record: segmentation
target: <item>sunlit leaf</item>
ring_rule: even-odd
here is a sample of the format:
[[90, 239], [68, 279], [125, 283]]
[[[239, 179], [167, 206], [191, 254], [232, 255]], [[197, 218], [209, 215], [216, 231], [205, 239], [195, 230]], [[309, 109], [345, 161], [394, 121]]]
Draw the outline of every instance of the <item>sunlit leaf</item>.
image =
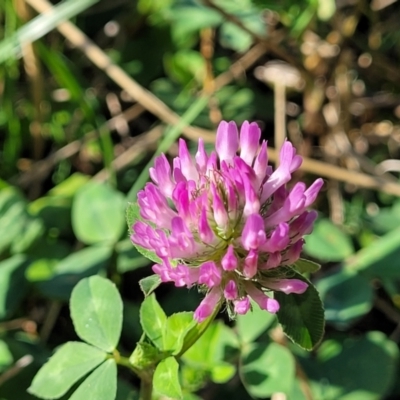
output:
[[287, 393], [291, 390], [295, 375], [295, 361], [293, 356], [288, 349], [275, 343], [266, 344], [255, 343], [250, 346], [245, 348], [241, 357], [240, 370], [240, 375], [243, 383], [249, 393], [253, 396], [263, 398], [268, 397], [277, 392]]
[[72, 292], [70, 304], [72, 318], [76, 332], [81, 339], [108, 352], [112, 352], [116, 347], [118, 343], [122, 327], [122, 301], [119, 293], [114, 284], [107, 279], [97, 276], [84, 279], [78, 283]]
[[106, 185], [96, 182], [90, 182], [78, 190], [73, 201], [72, 210], [72, 225], [75, 233], [79, 240], [87, 244], [92, 244], [100, 242], [107, 242], [114, 243], [121, 237], [124, 227], [124, 215], [123, 211], [125, 203], [124, 197], [121, 193]]
[[181, 313], [176, 313], [168, 317], [163, 336], [164, 343], [163, 348], [166, 351], [171, 352], [171, 354], [176, 355], [181, 351], [186, 333], [193, 327], [196, 322], [194, 321], [192, 312], [179, 312]]
[[179, 367], [178, 363], [174, 357], [168, 357], [160, 362], [157, 366], [154, 375], [153, 381], [154, 389], [162, 395], [170, 397], [174, 399], [178, 399], [182, 398], [182, 390], [179, 381], [178, 371]]
[[285, 294], [281, 292], [275, 292], [274, 296], [280, 304], [280, 308], [277, 314], [278, 319], [286, 335], [297, 344], [303, 348], [309, 350], [313, 349], [322, 339], [324, 332], [324, 309], [318, 293], [312, 284], [298, 273], [295, 278], [305, 280], [309, 285], [306, 291], [302, 294]]
[[49, 360], [39, 371], [35, 377], [29, 389], [30, 393], [42, 398], [49, 399], [57, 399], [66, 393], [70, 387], [89, 372], [98, 366], [106, 357], [106, 353], [92, 346], [79, 342], [68, 342], [58, 349], [54, 355]]
[[146, 297], [150, 295], [161, 283], [161, 279], [159, 275], [155, 274], [152, 275], [142, 279], [139, 281], [139, 285], [142, 291]]
[[3, 319], [13, 312], [26, 293], [27, 286], [27, 282], [25, 278], [25, 271], [29, 264], [27, 257], [23, 255], [16, 255], [0, 262], [0, 319]]
[[82, 279], [89, 276], [94, 275], [105, 269], [109, 262], [112, 254], [112, 247], [104, 245], [100, 246], [91, 246], [83, 249], [71, 254], [57, 263], [53, 270], [52, 275], [47, 279], [36, 283], [42, 293], [46, 294], [47, 296], [59, 299], [68, 300], [71, 294], [73, 287]]
[[320, 219], [315, 222], [313, 233], [307, 236], [305, 248], [306, 253], [320, 260], [327, 261], [340, 261], [354, 253], [354, 248], [351, 239], [348, 234], [347, 234], [329, 220], [327, 219]]
[[87, 400], [91, 398], [98, 400], [115, 400], [117, 389], [117, 369], [115, 360], [109, 359], [98, 367], [89, 375], [72, 395], [68, 400]]
[[163, 335], [167, 321], [167, 317], [159, 304], [156, 299], [155, 295], [151, 293], [151, 295], [145, 298], [141, 305], [140, 310], [140, 321], [144, 331], [148, 337], [160, 350], [164, 350], [164, 346]]
[[[134, 233], [133, 228], [134, 223], [141, 220], [139, 206], [135, 203], [129, 203], [129, 204], [126, 210], [126, 217], [129, 231], [131, 234]], [[151, 251], [140, 246], [135, 244], [133, 244], [140, 254], [141, 254], [150, 260], [156, 263], [162, 263], [161, 259], [156, 255], [154, 251]]]
[[252, 310], [247, 313], [243, 315], [238, 315], [236, 319], [236, 323], [237, 331], [241, 341], [246, 343], [250, 343], [256, 339], [271, 326], [276, 319], [275, 315], [271, 314], [264, 310], [261, 310], [259, 306], [253, 303], [252, 306]]

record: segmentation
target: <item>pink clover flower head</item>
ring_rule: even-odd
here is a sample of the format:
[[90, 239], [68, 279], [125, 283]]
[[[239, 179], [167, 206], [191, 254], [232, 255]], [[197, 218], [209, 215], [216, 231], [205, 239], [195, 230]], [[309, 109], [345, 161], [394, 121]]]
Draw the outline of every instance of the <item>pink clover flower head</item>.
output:
[[160, 276], [163, 282], [174, 282], [175, 286], [197, 287], [205, 293], [205, 297], [195, 312], [194, 317], [199, 323], [211, 315], [219, 303], [225, 302], [230, 315], [244, 314], [251, 309], [250, 299], [269, 312], [276, 313], [281, 305], [271, 296], [274, 291], [299, 294], [307, 290], [307, 283], [295, 278], [291, 267], [299, 258], [304, 242], [303, 235], [311, 233], [317, 212], [306, 210], [315, 200], [323, 184], [323, 179], [317, 179], [308, 189], [303, 182], [296, 183], [290, 191], [286, 187], [294, 171], [300, 167], [302, 159], [288, 140], [281, 148], [279, 166], [274, 170], [268, 164], [267, 144], [263, 140], [260, 144], [261, 132], [257, 124], [245, 122], [239, 132], [235, 123], [222, 121], [217, 130], [215, 152], [207, 153], [201, 138], [195, 156], [191, 156], [184, 140], [179, 140], [179, 154], [170, 165], [164, 154], [156, 158], [150, 173], [152, 181], [138, 195], [141, 219], [133, 225], [132, 243], [154, 252], [162, 262], [153, 266], [153, 271]]

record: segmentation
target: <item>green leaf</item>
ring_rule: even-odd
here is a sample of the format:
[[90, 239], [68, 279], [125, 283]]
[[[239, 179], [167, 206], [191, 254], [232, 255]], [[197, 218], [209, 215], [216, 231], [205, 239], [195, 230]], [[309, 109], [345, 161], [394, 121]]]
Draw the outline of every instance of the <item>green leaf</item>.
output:
[[198, 366], [194, 366], [183, 363], [180, 367], [180, 376], [183, 389], [184, 387], [185, 395], [184, 399], [186, 400], [186, 391], [195, 392], [204, 387], [209, 380], [209, 376], [210, 376], [209, 372], [205, 369], [199, 368]]
[[168, 53], [164, 56], [164, 63], [166, 72], [173, 80], [178, 81], [183, 85], [187, 85], [194, 79], [200, 82], [204, 79], [206, 69], [205, 61], [200, 52], [186, 49], [181, 49], [172, 54]]
[[73, 229], [78, 239], [87, 244], [92, 244], [100, 242], [107, 242], [114, 243], [121, 237], [124, 227], [124, 218], [123, 211], [125, 203], [123, 195], [119, 192], [104, 184], [92, 181], [87, 184], [77, 191], [72, 207], [72, 223]]
[[256, 339], [271, 326], [276, 319], [275, 315], [269, 313], [264, 310], [262, 310], [256, 305], [252, 302], [252, 311], [249, 312], [243, 315], [238, 315], [236, 319], [236, 324], [237, 332], [241, 341], [245, 343], [250, 343]]
[[241, 356], [240, 369], [240, 375], [243, 383], [247, 391], [253, 396], [263, 398], [268, 397], [277, 392], [289, 393], [292, 387], [295, 375], [295, 361], [293, 356], [288, 349], [275, 343], [270, 343], [267, 347], [265, 343], [255, 343], [245, 348]]
[[350, 236], [344, 232], [330, 221], [327, 219], [320, 219], [315, 222], [313, 232], [308, 237], [304, 248], [307, 254], [320, 260], [327, 261], [341, 261], [354, 253], [354, 248]]
[[170, 397], [174, 399], [182, 399], [182, 392], [181, 387], [179, 381], [178, 371], [179, 367], [178, 363], [174, 357], [167, 357], [158, 364], [155, 371], [153, 381], [154, 389], [162, 395]]
[[71, 218], [71, 199], [63, 197], [49, 196], [44, 196], [29, 204], [29, 211], [34, 215], [40, 218], [43, 222], [46, 229], [51, 231], [53, 236], [65, 236], [69, 237], [72, 233]]
[[239, 52], [243, 52], [247, 51], [252, 44], [253, 40], [252, 36], [247, 32], [246, 32], [235, 24], [231, 22], [226, 22], [221, 25], [220, 41], [222, 46], [232, 49]]
[[171, 354], [176, 355], [181, 351], [186, 334], [196, 323], [193, 318], [193, 312], [179, 312], [181, 313], [176, 313], [168, 317], [165, 326], [164, 324], [163, 342], [164, 340], [163, 349], [164, 351], [171, 352]]
[[9, 348], [6, 342], [2, 340], [0, 340], [0, 372], [2, 372], [9, 367], [12, 362], [13, 362], [13, 356], [9, 349]]
[[117, 253], [117, 269], [119, 273], [123, 273], [137, 269], [149, 265], [149, 260], [141, 255], [133, 245], [129, 238], [120, 242], [116, 245], [115, 249]]
[[145, 369], [156, 364], [160, 359], [161, 354], [159, 350], [150, 344], [145, 342], [138, 342], [134, 350], [129, 359], [130, 364], [139, 369]]
[[353, 272], [342, 270], [341, 272], [326, 276], [317, 282], [317, 289], [318, 289], [325, 308], [325, 316], [328, 321], [335, 324], [342, 329], [348, 327], [350, 323], [366, 314], [372, 309], [373, 303], [374, 291], [370, 282], [364, 277]]
[[236, 371], [236, 367], [233, 365], [229, 363], [225, 362], [220, 362], [213, 367], [210, 372], [211, 372], [211, 380], [216, 383], [221, 384], [225, 383], [228, 381], [235, 375]]
[[[133, 228], [134, 223], [142, 220], [139, 207], [137, 203], [129, 203], [126, 212], [126, 218], [128, 226], [129, 232], [131, 235], [134, 233]], [[140, 254], [141, 254], [152, 261], [159, 264], [162, 263], [161, 259], [156, 255], [154, 251], [151, 251], [140, 246], [135, 244], [133, 244]]]
[[71, 198], [76, 194], [77, 190], [84, 186], [90, 179], [90, 177], [86, 175], [76, 172], [63, 181], [52, 188], [48, 193], [51, 196], [59, 196], [67, 198]]
[[373, 278], [399, 279], [400, 275], [400, 270], [398, 262], [400, 255], [400, 245], [399, 241], [400, 233], [400, 228], [397, 228], [378, 239], [370, 245], [362, 249], [343, 263], [343, 268], [353, 272], [360, 271], [364, 275]]
[[312, 350], [322, 339], [324, 332], [324, 309], [318, 293], [314, 286], [300, 274], [296, 274], [295, 278], [300, 279], [308, 283], [308, 289], [302, 294], [285, 294], [281, 292], [275, 292], [274, 296], [280, 305], [280, 309], [277, 314], [278, 320], [282, 326], [285, 333], [294, 343], [307, 350]]
[[139, 281], [139, 285], [141, 289], [145, 296], [146, 297], [152, 294], [157, 287], [161, 284], [161, 278], [158, 274], [154, 274], [152, 275], [142, 279]]
[[52, 356], [46, 364], [44, 364], [37, 374], [28, 390], [32, 395], [46, 399], [57, 399], [66, 393], [72, 385], [104, 361], [106, 357], [106, 353], [96, 348], [81, 342], [68, 342], [59, 348], [56, 353]]
[[25, 271], [29, 263], [27, 258], [22, 255], [17, 255], [0, 262], [0, 319], [4, 319], [14, 311], [26, 293], [27, 286], [27, 282], [25, 278]]
[[97, 276], [92, 276], [79, 282], [73, 290], [70, 303], [71, 315], [76, 332], [81, 339], [99, 348], [108, 352], [112, 352], [117, 346], [121, 332], [122, 326], [122, 318], [123, 304], [119, 293], [114, 284], [107, 279]]
[[89, 276], [94, 275], [105, 269], [110, 260], [112, 253], [112, 247], [108, 246], [102, 246], [98, 245], [85, 248], [70, 255], [62, 260], [56, 265], [50, 278], [36, 283], [41, 291], [47, 296], [58, 299], [67, 300], [69, 299], [73, 288], [80, 280]]
[[10, 250], [12, 254], [22, 253], [26, 251], [41, 237], [44, 232], [44, 227], [42, 221], [38, 219], [31, 218], [27, 213], [23, 221], [23, 225], [22, 230], [18, 236], [14, 239]]
[[205, 7], [194, 2], [188, 2], [187, 5], [185, 3], [181, 4], [177, 4], [172, 8], [170, 16], [172, 19], [172, 27], [180, 32], [178, 33], [184, 36], [194, 31], [197, 31], [203, 28], [217, 26], [223, 21], [222, 16], [215, 10], [209, 7]]
[[398, 371], [399, 351], [397, 345], [386, 337], [382, 332], [370, 331], [363, 337], [346, 337], [343, 341], [331, 340], [325, 341], [318, 350], [316, 361], [314, 355], [309, 355], [307, 360], [303, 363], [305, 372], [312, 383], [312, 387], [315, 398], [322, 398], [326, 400], [374, 400], [387, 398], [393, 385], [398, 379]]
[[221, 321], [212, 323], [199, 339], [183, 354], [182, 359], [188, 364], [193, 365], [211, 371], [217, 365], [224, 364], [225, 359], [230, 359], [230, 356], [237, 351], [238, 345], [236, 336], [231, 329], [223, 323]]
[[151, 294], [150, 296], [146, 297], [141, 305], [140, 310], [140, 321], [143, 329], [148, 338], [161, 350], [164, 350], [163, 335], [167, 321], [167, 317], [163, 310], [157, 301], [155, 295]]
[[117, 392], [117, 367], [114, 359], [109, 359], [102, 364], [90, 374], [72, 395], [69, 400], [86, 400], [90, 399], [103, 400], [114, 400]]
[[318, 271], [321, 267], [321, 265], [315, 262], [306, 259], [300, 258], [294, 263], [293, 268], [297, 271], [302, 274], [307, 273], [313, 273]]
[[[194, 357], [195, 358], [199, 356], [200, 362], [207, 365], [208, 361], [204, 361], [206, 356], [209, 352], [211, 339], [207, 335], [215, 335], [215, 329], [220, 333], [222, 328], [217, 324], [213, 324], [214, 319], [220, 310], [220, 303], [210, 316], [200, 323], [196, 323], [191, 329], [189, 329], [185, 336], [183, 345], [179, 355], [189, 358]], [[224, 335], [224, 346], [229, 343], [229, 346], [236, 347], [238, 346], [236, 338], [231, 329], [223, 325], [226, 329]], [[213, 357], [218, 357], [221, 353], [218, 351], [212, 351]], [[220, 335], [216, 333], [216, 343], [220, 343]], [[200, 354], [196, 354], [199, 352], [200, 350]]]
[[10, 187], [6, 187], [0, 191], [0, 253], [10, 247], [13, 254], [26, 251], [43, 233], [43, 225], [41, 220], [33, 218], [27, 211], [27, 205], [25, 200], [17, 189]]

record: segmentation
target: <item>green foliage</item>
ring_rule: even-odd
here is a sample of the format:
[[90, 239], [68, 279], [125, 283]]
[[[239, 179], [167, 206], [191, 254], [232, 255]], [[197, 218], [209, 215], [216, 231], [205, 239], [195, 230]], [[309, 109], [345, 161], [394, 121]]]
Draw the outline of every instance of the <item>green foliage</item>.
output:
[[231, 330], [222, 323], [213, 323], [203, 334], [198, 341], [184, 353], [183, 358], [187, 370], [190, 368], [196, 370], [196, 377], [200, 374], [203, 378], [203, 383], [205, 377], [209, 376], [211, 380], [217, 383], [223, 383], [229, 381], [234, 375], [236, 370], [235, 366], [228, 362], [228, 357], [238, 346], [237, 339]]
[[107, 242], [114, 243], [121, 237], [125, 224], [123, 210], [125, 204], [124, 197], [119, 193], [106, 185], [94, 182], [91, 182], [79, 189], [75, 196], [72, 208], [72, 225], [77, 238], [86, 244], [93, 244], [101, 242]]
[[115, 250], [117, 254], [117, 269], [120, 274], [137, 269], [149, 265], [149, 260], [141, 255], [133, 245], [129, 238], [120, 242], [116, 244]]
[[179, 399], [182, 398], [182, 394], [181, 387], [179, 381], [178, 371], [179, 365], [174, 357], [167, 357], [158, 364], [155, 371], [153, 381], [154, 389], [161, 394], [175, 399]]
[[29, 389], [29, 392], [39, 397], [46, 399], [59, 398], [63, 395], [80, 379], [103, 362], [106, 357], [106, 353], [94, 347], [84, 343], [76, 342], [68, 342], [58, 349], [57, 351], [50, 359], [40, 370], [33, 381]]
[[115, 286], [110, 281], [98, 276], [92, 276], [92, 277], [81, 280], [75, 287], [72, 293], [70, 305], [72, 318], [76, 332], [81, 339], [107, 352], [112, 352], [116, 347], [118, 343], [122, 327], [122, 311], [123, 305], [118, 291]]
[[[133, 226], [135, 222], [141, 219], [140, 214], [139, 206], [135, 203], [129, 203], [127, 208], [126, 211], [126, 217], [129, 231], [132, 235], [133, 231]], [[142, 255], [150, 260], [155, 262], [156, 263], [161, 263], [161, 261], [159, 257], [152, 251], [146, 249], [136, 244], [134, 244], [135, 247], [138, 251]]]
[[328, 321], [340, 327], [345, 327], [352, 323], [366, 314], [372, 309], [374, 296], [373, 289], [369, 281], [362, 276], [356, 274], [346, 270], [325, 277], [318, 281], [317, 286], [321, 297], [324, 303], [325, 311], [325, 316]]
[[308, 254], [320, 260], [327, 261], [341, 261], [353, 254], [354, 250], [350, 237], [344, 232], [327, 219], [320, 219], [315, 222], [315, 224], [313, 232], [307, 239], [305, 250]]
[[342, 340], [327, 340], [318, 351], [318, 363], [312, 362], [308, 359], [301, 359], [307, 374], [313, 381], [312, 389], [317, 397], [323, 393], [324, 399], [331, 400], [357, 399], [361, 397], [365, 399], [373, 399], [384, 398], [397, 378], [396, 371], [398, 359], [398, 348], [392, 341], [388, 340], [383, 333], [371, 330], [365, 337]]
[[141, 289], [143, 293], [146, 297], [150, 295], [161, 283], [161, 279], [159, 275], [155, 274], [154, 274], [140, 280], [139, 283]]
[[302, 294], [285, 294], [281, 292], [275, 292], [275, 297], [280, 304], [280, 308], [277, 314], [279, 322], [282, 326], [285, 333], [294, 342], [305, 349], [312, 350], [323, 339], [325, 322], [324, 319], [324, 309], [318, 293], [314, 286], [301, 275], [297, 275], [296, 278], [306, 281], [309, 285], [306, 291]]
[[41, 221], [31, 216], [27, 209], [27, 203], [19, 191], [12, 187], [3, 187], [0, 192], [0, 217], [1, 221], [0, 228], [0, 252], [2, 253], [8, 250], [12, 253], [22, 253], [29, 249], [43, 233], [43, 227]]
[[170, 351], [172, 350], [172, 355], [177, 355], [182, 349], [186, 335], [195, 324], [192, 312], [183, 312], [179, 313], [176, 313], [168, 317], [167, 321], [164, 327], [163, 337], [164, 341], [164, 348]]
[[27, 42], [33, 41], [43, 36], [62, 22], [82, 12], [98, 1], [99, 0], [66, 0], [55, 8], [54, 12], [50, 13], [41, 14], [18, 30], [11, 36], [1, 42], [0, 43], [0, 63], [3, 63], [20, 52], [22, 46]]
[[22, 255], [15, 255], [5, 260], [0, 262], [0, 319], [4, 319], [13, 313], [26, 293], [27, 287], [27, 283], [25, 277], [25, 271], [28, 264], [28, 261], [26, 257]]
[[193, 313], [187, 312], [176, 313], [168, 317], [166, 315], [156, 299], [155, 295], [151, 294], [144, 299], [140, 309], [140, 321], [145, 334], [158, 349], [169, 354], [177, 355], [182, 349], [186, 336], [194, 326]]
[[13, 356], [10, 351], [7, 345], [4, 341], [0, 341], [0, 371], [2, 372], [9, 367], [9, 366], [13, 361]]
[[254, 341], [272, 325], [276, 319], [274, 315], [260, 309], [256, 304], [252, 303], [252, 311], [244, 315], [239, 315], [236, 320], [236, 327], [239, 338], [241, 342], [246, 343], [251, 343]]
[[108, 246], [91, 246], [71, 254], [55, 264], [48, 276], [43, 280], [36, 282], [40, 291], [49, 297], [59, 299], [68, 300], [71, 294], [72, 289], [81, 279], [104, 271], [109, 263], [112, 255], [112, 248]]
[[[398, 328], [400, 301], [400, 202], [387, 190], [398, 182], [398, 95], [400, 88], [396, 73], [400, 51], [398, 27], [399, 7], [372, 1], [367, 11], [357, 3], [339, 7], [334, 0], [212, 0], [140, 0], [136, 2], [97, 2], [93, 0], [65, 0], [54, 5], [54, 13], [23, 12], [20, 2], [0, 1], [0, 177], [0, 400], [32, 400], [37, 397], [62, 399], [137, 400], [136, 380], [128, 376], [154, 370], [155, 396], [199, 400], [202, 395], [235, 400], [269, 396], [283, 391], [289, 399], [358, 400], [400, 398]], [[306, 240], [305, 252], [317, 262], [301, 259], [291, 267], [316, 283], [325, 311], [313, 285], [302, 295], [275, 295], [282, 306], [277, 318], [253, 304], [253, 311], [233, 321], [193, 323], [194, 293], [162, 284], [159, 275], [151, 275], [150, 265], [161, 261], [154, 253], [131, 243], [123, 223], [126, 201], [135, 202], [137, 193], [149, 178], [148, 167], [161, 151], [172, 159], [176, 153], [176, 142], [185, 125], [214, 130], [219, 119], [259, 121], [268, 144], [274, 146], [274, 90], [252, 76], [267, 58], [283, 60], [300, 72], [306, 84], [301, 92], [286, 91], [288, 136], [303, 155], [343, 167], [371, 175], [367, 180], [377, 179], [378, 192], [354, 183], [334, 185], [320, 194], [316, 208], [336, 222], [321, 217]], [[99, 68], [86, 58], [90, 47], [74, 48], [54, 28], [69, 18], [136, 82], [125, 81], [120, 89], [114, 78], [115, 66], [104, 58]], [[140, 216], [139, 207], [134, 202], [127, 208], [128, 230]], [[175, 118], [165, 105], [184, 118], [177, 126], [167, 126]], [[150, 131], [159, 124], [167, 125], [160, 139]], [[143, 88], [158, 98], [150, 102], [143, 101]], [[290, 338], [311, 353], [284, 339], [278, 321]], [[72, 322], [66, 315], [70, 294]], [[324, 314], [329, 328], [322, 339]], [[194, 149], [197, 136], [192, 134], [189, 148]], [[304, 180], [312, 179], [305, 163]], [[76, 334], [87, 343], [74, 342]], [[135, 97], [130, 89], [139, 83]], [[117, 379], [117, 364], [123, 379]]]
[[293, 356], [289, 350], [275, 343], [267, 345], [263, 344], [253, 344], [246, 349], [242, 354], [240, 374], [242, 380], [246, 388], [251, 395], [256, 397], [263, 398], [277, 392], [289, 393], [293, 385], [295, 370], [295, 361]]
[[314, 273], [318, 271], [321, 267], [321, 265], [312, 261], [300, 258], [295, 262], [294, 267], [296, 271], [302, 274], [309, 273]]
[[91, 397], [100, 400], [115, 400], [117, 389], [117, 369], [115, 361], [110, 359], [103, 363], [93, 371], [77, 389], [70, 398], [70, 400], [86, 400]]
[[90, 344], [78, 342], [69, 342], [62, 346], [39, 371], [35, 377], [29, 390], [30, 393], [45, 399], [60, 398], [79, 380], [90, 372], [94, 370], [80, 385], [70, 398], [77, 400], [93, 397], [97, 399], [108, 400], [115, 400], [117, 388], [117, 371], [115, 358], [106, 360], [109, 353], [114, 351], [118, 343], [122, 326], [122, 301], [118, 291], [110, 281], [98, 276], [93, 276], [82, 280], [77, 284], [72, 292], [70, 305], [72, 318], [76, 332], [80, 338]]
[[155, 296], [156, 295], [152, 294], [145, 298], [141, 305], [140, 312], [140, 318], [141, 324], [145, 333], [149, 338], [160, 350], [164, 350], [163, 336], [164, 328], [167, 322], [167, 317], [163, 310], [157, 301]]

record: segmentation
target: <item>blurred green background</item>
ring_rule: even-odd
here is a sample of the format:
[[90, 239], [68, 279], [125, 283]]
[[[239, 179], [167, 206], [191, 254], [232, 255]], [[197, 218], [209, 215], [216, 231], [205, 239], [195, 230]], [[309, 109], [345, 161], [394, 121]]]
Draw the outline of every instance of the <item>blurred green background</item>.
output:
[[[76, 339], [69, 314], [68, 301], [72, 288], [81, 278], [99, 273], [116, 283], [124, 299], [124, 326], [120, 352], [128, 355], [141, 335], [137, 312], [143, 296], [137, 283], [151, 273], [150, 264], [130, 244], [124, 211], [148, 179], [148, 165], [156, 153], [165, 152], [172, 158], [177, 152], [176, 139], [185, 136], [193, 150], [200, 136], [211, 146], [219, 120], [258, 121], [271, 148], [279, 148], [286, 134], [306, 161], [294, 179], [309, 182], [321, 175], [326, 183], [315, 206], [320, 214], [313, 233], [307, 239], [304, 255], [323, 265], [313, 279], [325, 304], [327, 324], [324, 342], [310, 354], [299, 349], [284, 338], [273, 317], [261, 311], [234, 321], [220, 319], [202, 340], [210, 342], [209, 354], [192, 348], [182, 360], [182, 382], [186, 400], [270, 398], [274, 400], [394, 400], [400, 398], [399, 350], [400, 332], [400, 68], [400, 4], [395, 0], [99, 0], [66, 0], [62, 2], [39, 0], [2, 0], [0, 4], [0, 400], [22, 400], [35, 398], [25, 392], [35, 373], [59, 344]], [[167, 313], [195, 309], [200, 297], [196, 292], [164, 285], [156, 294]], [[138, 380], [121, 370], [117, 400], [136, 399]]]

